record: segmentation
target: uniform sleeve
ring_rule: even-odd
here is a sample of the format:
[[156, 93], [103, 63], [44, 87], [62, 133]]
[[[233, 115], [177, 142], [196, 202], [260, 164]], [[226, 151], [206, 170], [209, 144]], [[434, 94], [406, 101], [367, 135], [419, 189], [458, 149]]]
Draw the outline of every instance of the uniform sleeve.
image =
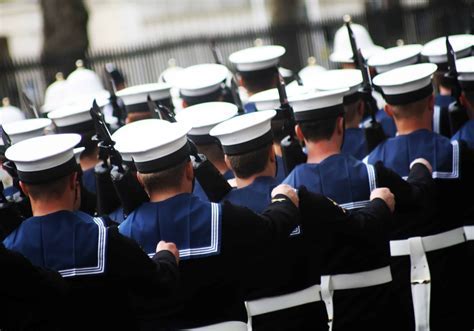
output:
[[246, 256], [257, 253], [258, 250], [264, 249], [288, 239], [290, 234], [300, 221], [300, 214], [298, 209], [285, 195], [278, 195], [271, 201], [273, 201], [261, 214], [257, 214], [247, 208], [233, 205], [226, 201], [223, 205], [222, 238], [223, 251], [226, 252], [228, 248], [233, 247], [232, 251], [241, 256]]
[[423, 165], [418, 163], [413, 166], [406, 181], [396, 173], [390, 169], [385, 167], [382, 162], [378, 161], [374, 166], [376, 171], [378, 187], [388, 187], [395, 196], [397, 211], [407, 210], [421, 205], [431, 196], [434, 200], [435, 183], [428, 169]]
[[391, 219], [392, 215], [388, 207], [382, 199], [374, 199], [364, 208], [354, 211], [345, 210], [339, 206], [332, 200], [320, 194], [312, 193], [301, 187], [299, 190], [301, 209], [303, 233], [314, 234], [320, 232], [325, 228], [330, 227], [332, 232], [342, 230], [347, 234], [356, 237], [361, 237], [363, 238], [373, 236], [375, 232], [383, 233], [386, 226], [386, 221]]
[[129, 287], [143, 295], [156, 295], [157, 293], [161, 296], [172, 295], [175, 291], [179, 282], [179, 271], [177, 263], [172, 253], [167, 251], [163, 251], [156, 254], [151, 258], [143, 251], [135, 241], [120, 234], [117, 227], [113, 226], [108, 228], [108, 246], [107, 271], [108, 275], [115, 278]]

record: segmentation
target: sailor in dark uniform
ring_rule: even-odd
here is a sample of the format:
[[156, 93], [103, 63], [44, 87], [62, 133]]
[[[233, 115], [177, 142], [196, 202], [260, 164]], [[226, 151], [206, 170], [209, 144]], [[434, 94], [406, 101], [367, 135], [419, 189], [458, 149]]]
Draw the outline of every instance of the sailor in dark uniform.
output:
[[472, 56], [456, 61], [456, 65], [459, 76], [458, 79], [462, 89], [461, 102], [465, 109], [466, 109], [469, 120], [456, 132], [452, 138], [452, 140], [464, 140], [470, 148], [474, 150], [474, 56]]
[[275, 69], [278, 65], [280, 58], [284, 55], [286, 51], [284, 47], [275, 45], [266, 45], [243, 49], [233, 53], [229, 56], [229, 60], [235, 67], [240, 86], [245, 90], [245, 96], [240, 96], [244, 103], [245, 113], [253, 112], [258, 109], [253, 101], [248, 98], [253, 95], [260, 92], [277, 87], [277, 78]]
[[[224, 158], [224, 154], [218, 140], [209, 135], [209, 131], [216, 125], [221, 122], [227, 120], [236, 115], [238, 111], [237, 107], [233, 104], [225, 102], [207, 102], [185, 108], [176, 115], [176, 120], [187, 124], [192, 127], [187, 137], [191, 139], [196, 146], [199, 153], [204, 154], [207, 158], [223, 176], [227, 180], [233, 178], [233, 174], [226, 164]], [[196, 182], [193, 193], [200, 198], [204, 200], [209, 200], [200, 184]]]
[[[308, 255], [305, 249], [301, 230], [298, 226], [292, 233], [288, 243], [259, 256], [252, 267], [252, 278], [247, 285], [245, 297], [251, 318], [249, 322], [253, 330], [327, 330], [327, 318], [325, 308], [318, 295], [314, 295], [313, 300], [305, 300], [307, 293], [311, 293], [311, 289], [320, 283], [308, 283], [307, 272], [307, 261]], [[211, 130], [211, 134], [219, 138], [226, 154], [226, 161], [235, 174], [236, 187], [223, 198], [235, 205], [244, 206], [260, 214], [271, 203], [271, 192], [280, 182], [275, 178], [276, 168], [276, 161], [272, 143], [271, 119], [277, 114], [274, 110], [266, 110], [242, 115], [221, 123]], [[283, 306], [273, 303], [274, 309], [266, 309], [264, 314], [258, 313], [255, 317], [251, 308], [260, 307], [259, 299], [273, 300], [277, 302], [290, 293], [295, 295], [294, 300]], [[280, 265], [281, 260], [287, 261], [287, 266], [283, 271]]]
[[116, 96], [122, 100], [125, 106], [127, 112], [126, 123], [129, 123], [144, 119], [148, 119], [153, 117], [153, 115], [150, 111], [147, 102], [148, 95], [153, 102], [162, 104], [173, 112], [174, 110], [172, 99], [170, 91], [172, 85], [165, 83], [154, 83], [152, 84], [147, 84], [137, 85], [125, 88], [117, 92]]
[[[326, 195], [344, 208], [350, 210], [366, 207], [376, 187], [387, 187], [394, 193], [398, 208], [407, 208], [417, 206], [428, 188], [431, 177], [428, 169], [423, 165], [414, 165], [412, 176], [419, 182], [408, 183], [380, 163], [373, 166], [364, 164], [350, 155], [340, 153], [344, 132], [344, 113], [343, 98], [347, 89], [308, 93], [288, 99], [295, 112], [296, 134], [300, 140], [304, 140], [308, 156], [307, 163], [296, 166], [283, 183], [296, 186], [305, 185], [309, 191]], [[391, 290], [390, 255], [388, 240], [388, 231], [391, 217], [378, 220], [349, 224], [335, 222], [321, 223], [319, 232], [323, 233], [319, 241], [314, 241], [313, 247], [318, 247], [321, 252], [321, 292], [334, 330], [380, 330], [380, 326], [384, 324], [383, 329], [396, 328], [392, 321], [397, 319]], [[339, 279], [345, 279], [348, 273], [353, 281], [359, 278], [362, 282], [343, 281], [338, 285]]]
[[131, 153], [138, 172], [138, 178], [143, 183], [151, 202], [143, 204], [126, 218], [120, 226], [121, 233], [134, 239], [141, 245], [146, 253], [152, 254], [154, 245], [161, 240], [175, 240], [180, 251], [182, 286], [178, 300], [182, 307], [170, 320], [170, 327], [181, 328], [193, 328], [216, 324], [222, 329], [233, 326], [246, 331], [247, 316], [241, 294], [241, 279], [251, 271], [246, 268], [247, 261], [253, 256], [281, 241], [285, 241], [299, 222], [299, 212], [295, 205], [297, 199], [295, 191], [287, 186], [276, 187], [273, 193], [273, 203], [260, 215], [255, 214], [249, 210], [226, 203], [221, 205], [201, 200], [191, 193], [194, 179], [192, 166], [190, 162], [187, 135], [190, 128], [182, 123], [171, 123], [159, 131], [139, 128], [126, 139], [117, 141], [116, 148], [122, 153]]
[[208, 63], [190, 66], [176, 73], [176, 77], [173, 82], [174, 86], [179, 90], [179, 94], [182, 100], [182, 107], [184, 108], [206, 102], [225, 101], [226, 91], [226, 87], [225, 83], [231, 73], [229, 71], [224, 65]]
[[[4, 245], [0, 242], [0, 264], [2, 271], [0, 278], [0, 328], [3, 330], [55, 330], [60, 329], [65, 321], [62, 318], [62, 312], [68, 291], [68, 287], [66, 282], [59, 273], [34, 266], [25, 257], [18, 253], [6, 249]], [[2, 218], [2, 222], [6, 221]]]
[[[394, 224], [390, 232], [392, 263], [395, 268], [394, 275], [402, 301], [413, 301], [412, 311], [405, 312], [406, 328], [413, 328], [414, 323], [419, 328], [468, 330], [466, 322], [470, 306], [466, 304], [471, 283], [467, 270], [465, 242], [462, 226], [466, 216], [472, 219], [469, 209], [472, 204], [468, 197], [474, 185], [472, 170], [474, 166], [473, 152], [461, 141], [452, 141], [432, 131], [434, 98], [431, 77], [436, 70], [436, 65], [429, 63], [412, 65], [392, 70], [374, 77], [374, 83], [382, 89], [387, 103], [386, 112], [393, 116], [397, 125], [398, 135], [380, 144], [366, 159], [367, 164], [376, 164], [379, 160], [402, 176], [407, 176], [413, 159], [422, 157], [429, 161], [434, 169], [432, 175], [436, 183], [437, 195], [428, 215], [418, 218], [407, 224]], [[452, 291], [453, 284], [462, 284], [463, 291]], [[410, 273], [410, 259], [412, 264]]]
[[[178, 276], [177, 262], [178, 253], [174, 244], [162, 242], [156, 248], [156, 254], [151, 254], [152, 260], [143, 252], [135, 242], [120, 235], [116, 227], [105, 227], [102, 219], [92, 217], [77, 210], [80, 203], [80, 186], [77, 175], [78, 164], [73, 154], [73, 148], [81, 141], [81, 136], [76, 134], [57, 134], [29, 139], [12, 146], [6, 152], [6, 157], [15, 163], [18, 173], [22, 190], [29, 196], [34, 216], [26, 220], [3, 241], [5, 247], [22, 254], [38, 267], [47, 268], [57, 271], [67, 280], [70, 291], [64, 317], [67, 324], [63, 325], [63, 329], [87, 329], [91, 328], [136, 329], [140, 312], [136, 309], [142, 298], [153, 297], [167, 299], [177, 286]], [[116, 318], [117, 306], [122, 310], [120, 318]], [[156, 307], [163, 311], [168, 307], [162, 303], [162, 307]]]
[[[453, 123], [449, 113], [449, 105], [455, 101], [451, 94], [452, 94], [449, 84], [444, 76], [448, 69], [448, 63], [446, 43], [446, 37], [443, 36], [435, 39], [425, 44], [421, 54], [430, 62], [437, 65], [437, 70], [434, 74], [434, 80], [436, 94], [435, 97], [435, 103], [433, 115], [433, 131], [449, 138], [456, 132], [452, 132]], [[474, 36], [466, 34], [464, 35], [455, 35], [449, 36], [449, 40], [458, 59], [471, 55], [471, 49], [474, 42]]]

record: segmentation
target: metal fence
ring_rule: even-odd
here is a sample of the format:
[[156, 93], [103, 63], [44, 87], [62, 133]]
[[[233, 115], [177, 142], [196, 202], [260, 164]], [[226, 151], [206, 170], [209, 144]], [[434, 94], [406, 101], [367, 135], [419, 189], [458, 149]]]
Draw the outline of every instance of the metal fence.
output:
[[[318, 22], [307, 22], [276, 27], [254, 29], [244, 26], [241, 31], [224, 34], [217, 32], [213, 35], [186, 38], [177, 40], [170, 40], [122, 48], [91, 52], [87, 55], [86, 64], [104, 78], [104, 65], [112, 61], [123, 73], [128, 85], [156, 82], [161, 72], [167, 68], [169, 59], [174, 58], [179, 66], [184, 67], [199, 63], [214, 62], [209, 45], [210, 40], [214, 40], [226, 61], [231, 52], [253, 45], [256, 38], [260, 38], [264, 44], [270, 44], [276, 41], [290, 48], [285, 60], [293, 70], [305, 66], [308, 56], [315, 56], [319, 64], [328, 68], [336, 67], [328, 59], [332, 46], [332, 39], [336, 30], [342, 25], [342, 19], [331, 19]], [[353, 16], [353, 21], [367, 26], [376, 44], [386, 47], [394, 46], [397, 39], [402, 39], [407, 43], [424, 43], [434, 38], [447, 34], [465, 33], [471, 31], [472, 9], [467, 3], [460, 2], [453, 5], [438, 7], [422, 7], [402, 8], [380, 11], [369, 11], [362, 15]], [[0, 63], [0, 97], [10, 97], [12, 104], [23, 106], [17, 91], [26, 90], [38, 106], [42, 104], [47, 82], [45, 78], [56, 72], [57, 67], [50, 64], [46, 65], [35, 59], [26, 59], [22, 60], [14, 60], [9, 63]]]

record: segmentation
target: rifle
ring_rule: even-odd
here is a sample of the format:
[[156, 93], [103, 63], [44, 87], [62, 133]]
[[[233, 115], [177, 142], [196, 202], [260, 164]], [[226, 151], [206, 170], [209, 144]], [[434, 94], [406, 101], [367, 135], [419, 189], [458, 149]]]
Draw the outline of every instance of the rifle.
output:
[[469, 118], [468, 117], [466, 109], [463, 106], [460, 101], [461, 93], [461, 87], [458, 80], [458, 73], [456, 67], [456, 56], [451, 44], [450, 44], [448, 36], [446, 36], [446, 43], [448, 63], [448, 72], [446, 72], [444, 76], [448, 84], [451, 89], [451, 96], [456, 100], [449, 105], [448, 112], [450, 120], [450, 129], [452, 134], [456, 133]]
[[0, 240], [3, 240], [5, 238], [19, 226], [24, 219], [21, 215], [16, 205], [12, 202], [7, 200], [3, 193], [4, 189], [4, 186], [1, 180], [0, 182], [0, 219], [2, 220], [0, 224]]
[[96, 131], [99, 142], [99, 150], [102, 150], [104, 155], [108, 157], [110, 164], [104, 162], [106, 168], [99, 164], [95, 167], [104, 170], [100, 174], [96, 173], [97, 193], [98, 202], [97, 207], [99, 214], [108, 214], [118, 208], [120, 203], [123, 207], [126, 216], [144, 202], [149, 200], [145, 192], [131, 172], [130, 169], [122, 164], [122, 158], [120, 154], [114, 147], [115, 143], [112, 139], [104, 118], [95, 100], [90, 112], [96, 127]]
[[23, 100], [24, 103], [26, 104], [29, 115], [30, 113], [30, 118], [38, 118], [40, 117], [35, 105], [34, 106], [34, 102], [31, 99], [26, 93], [25, 90], [22, 90], [21, 92], [21, 96]]
[[285, 136], [281, 141], [281, 145], [282, 155], [285, 173], [287, 175], [291, 172], [296, 165], [306, 162], [307, 158], [306, 154], [303, 152], [300, 144], [296, 137], [295, 130], [294, 132], [295, 122], [294, 113], [292, 108], [288, 101], [284, 80], [277, 67], [276, 66], [277, 84], [277, 89], [279, 94], [280, 106], [277, 110], [277, 114], [272, 121], [282, 121], [281, 129]]
[[356, 68], [360, 70], [362, 74], [363, 80], [362, 88], [358, 92], [370, 116], [370, 120], [367, 126], [364, 128], [369, 152], [370, 152], [379, 144], [386, 139], [386, 136], [381, 125], [376, 121], [376, 114], [378, 110], [377, 104], [372, 94], [373, 88], [369, 70], [366, 61], [362, 55], [361, 50], [357, 48], [355, 37], [350, 25], [351, 23], [350, 18], [345, 18], [345, 24], [347, 28]]
[[[210, 201], [215, 202], [221, 201], [223, 197], [229, 193], [232, 188], [227, 181], [212, 163], [207, 159], [205, 155], [199, 153], [195, 144], [188, 137], [188, 143], [195, 176], [206, 194]], [[148, 105], [150, 110], [158, 113], [159, 118], [174, 123], [176, 120], [172, 112], [165, 106], [161, 104], [157, 104], [154, 110], [155, 103], [149, 99]]]
[[[233, 102], [238, 108], [238, 113], [241, 114], [245, 113], [245, 111], [240, 96], [238, 88], [237, 80], [232, 73], [230, 81], [230, 86], [226, 85], [226, 94], [230, 90], [231, 95]], [[212, 40], [210, 44], [211, 51], [213, 55], [216, 64], [224, 65], [223, 57], [219, 49], [216, 45], [215, 40]]]

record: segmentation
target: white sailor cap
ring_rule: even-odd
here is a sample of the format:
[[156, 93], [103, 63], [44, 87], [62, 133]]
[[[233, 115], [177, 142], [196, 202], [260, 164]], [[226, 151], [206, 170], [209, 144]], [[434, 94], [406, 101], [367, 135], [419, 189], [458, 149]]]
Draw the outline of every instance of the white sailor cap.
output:
[[148, 112], [147, 100], [148, 94], [153, 101], [163, 100], [171, 98], [170, 89], [171, 85], [167, 83], [153, 83], [151, 84], [145, 84], [128, 87], [117, 92], [116, 95], [121, 98], [127, 109], [127, 112]]
[[271, 145], [273, 141], [273, 137], [271, 129], [271, 120], [276, 114], [276, 110], [269, 110], [265, 111], [260, 111], [237, 116], [221, 123], [216, 126], [210, 131], [210, 135], [218, 138], [221, 143], [224, 153], [228, 155], [235, 155], [242, 154], [254, 151], [267, 145]]
[[[280, 107], [280, 100], [278, 90], [277, 88], [275, 88], [259, 92], [251, 96], [248, 100], [248, 102], [254, 103], [256, 108], [258, 111], [265, 110], [275, 109]], [[290, 96], [306, 93], [311, 90], [310, 88], [293, 84], [286, 86], [287, 97], [292, 97]]]
[[381, 73], [397, 68], [417, 63], [419, 59], [419, 56], [422, 50], [423, 46], [418, 44], [412, 44], [408, 45], [405, 45], [389, 48], [377, 53], [369, 58], [368, 62], [367, 62], [369, 66], [374, 67], [377, 73]]
[[8, 123], [3, 125], [3, 130], [7, 133], [11, 140], [12, 145], [24, 140], [44, 135], [45, 133], [45, 129], [51, 125], [52, 121], [46, 118], [36, 118], [32, 119], [27, 119], [19, 121]]
[[456, 61], [456, 67], [458, 74], [458, 80], [462, 88], [466, 90], [474, 90], [474, 56], [470, 56]]
[[[437, 64], [444, 64], [448, 62], [447, 55], [446, 41], [446, 37], [439, 37], [429, 42], [424, 45], [421, 54], [428, 58], [429, 62]], [[451, 45], [456, 55], [456, 58], [460, 58], [468, 56], [471, 54], [471, 50], [474, 44], [474, 35], [470, 34], [462, 34], [460, 35], [452, 35], [448, 37]]]
[[433, 90], [431, 79], [433, 74], [437, 69], [437, 65], [430, 63], [423, 63], [421, 64], [416, 64], [394, 69], [376, 76], [373, 80], [374, 85], [378, 86], [382, 89], [382, 93], [387, 103], [393, 105], [399, 105], [408, 104], [422, 99], [432, 94]]
[[283, 46], [275, 45], [268, 45], [264, 46], [260, 46], [248, 48], [232, 53], [229, 57], [229, 61], [235, 65], [237, 71], [245, 72], [248, 71], [254, 71], [261, 70], [277, 66], [281, 57], [285, 54], [286, 50]]
[[30, 184], [36, 184], [43, 183], [63, 177], [77, 170], [78, 166], [73, 150], [76, 145], [81, 141], [81, 136], [77, 134], [58, 134], [54, 135], [46, 135], [25, 140], [13, 145], [6, 150], [5, 157], [15, 163], [19, 179], [24, 182]]
[[216, 125], [233, 117], [238, 113], [238, 108], [233, 104], [225, 102], [209, 102], [195, 105], [188, 107], [177, 113], [176, 118], [177, 122], [182, 122], [191, 126], [191, 130], [189, 131], [188, 136], [195, 144], [199, 145], [215, 143], [217, 140], [209, 135], [210, 130]]
[[358, 91], [363, 81], [362, 74], [360, 70], [356, 69], [340, 69], [338, 70], [330, 70], [320, 73], [318, 77], [311, 82], [311, 86], [318, 90], [323, 91], [327, 91], [348, 88], [348, 90], [344, 97], [344, 103], [349, 104], [354, 102], [359, 99]]
[[18, 108], [10, 105], [10, 102], [8, 98], [3, 98], [2, 101], [2, 107], [0, 107], [0, 125], [3, 125], [7, 123], [18, 121], [25, 119], [25, 116], [23, 112]]
[[114, 132], [111, 137], [116, 144], [115, 148], [118, 150], [121, 155], [124, 162], [128, 165], [133, 164], [132, 154], [125, 152], [120, 147], [127, 144], [126, 140], [133, 139], [134, 135], [137, 131], [142, 129], [148, 131], [156, 130], [157, 131], [161, 130], [162, 127], [170, 124], [170, 122], [164, 120], [156, 119], [145, 119], [139, 121], [133, 122], [123, 126]]
[[180, 89], [180, 94], [184, 97], [197, 97], [210, 94], [219, 90], [229, 74], [229, 70], [224, 65], [216, 64], [200, 64], [198, 65], [190, 66], [179, 72], [175, 81], [175, 86]]
[[95, 129], [94, 124], [92, 118], [90, 114], [90, 110], [92, 106], [92, 102], [89, 104], [71, 104], [63, 106], [56, 110], [52, 111], [48, 113], [48, 118], [52, 120], [56, 127], [58, 133], [85, 133], [93, 131]]
[[162, 72], [159, 77], [158, 82], [165, 83], [167, 83], [173, 86], [175, 85], [175, 82], [177, 78], [178, 78], [180, 73], [184, 68], [176, 66], [171, 66]]
[[298, 74], [302, 81], [304, 86], [312, 86], [313, 82], [318, 80], [319, 78], [319, 74], [328, 70], [320, 65], [312, 64], [301, 69]]
[[344, 114], [343, 98], [349, 90], [348, 88], [343, 88], [341, 89], [326, 91], [316, 91], [291, 97], [289, 100], [290, 104], [293, 108], [295, 119], [296, 122], [313, 121], [337, 117]]
[[69, 98], [69, 94], [70, 90], [69, 90], [67, 81], [63, 77], [62, 73], [56, 73], [56, 81], [49, 85], [45, 91], [44, 102], [43, 106], [41, 108], [41, 113], [47, 113], [67, 103]]
[[106, 91], [104, 87], [98, 74], [93, 71], [89, 69], [84, 68], [81, 60], [78, 60], [76, 63], [77, 68], [73, 72], [68, 75], [67, 80], [67, 88], [69, 89], [69, 93], [72, 98], [76, 96], [93, 95]]
[[76, 160], [77, 163], [80, 164], [80, 158], [81, 154], [85, 149], [85, 147], [78, 147], [73, 149], [74, 156]]
[[[338, 63], [354, 63], [353, 55], [348, 32], [347, 27], [344, 25], [336, 31], [334, 39], [334, 52], [329, 56], [330, 61]], [[384, 48], [373, 43], [372, 39], [367, 30], [364, 26], [358, 24], [352, 23], [351, 26], [358, 48], [361, 49], [362, 56], [366, 59], [383, 50]]]
[[137, 171], [143, 173], [149, 173], [156, 172], [171, 168], [179, 164], [189, 158], [189, 147], [187, 141], [187, 134], [191, 128], [187, 125], [182, 123], [156, 124], [148, 124], [151, 122], [142, 120], [137, 122], [132, 126], [126, 125], [125, 127], [129, 126], [126, 138], [118, 140], [115, 147], [122, 155], [131, 155], [135, 164]]

